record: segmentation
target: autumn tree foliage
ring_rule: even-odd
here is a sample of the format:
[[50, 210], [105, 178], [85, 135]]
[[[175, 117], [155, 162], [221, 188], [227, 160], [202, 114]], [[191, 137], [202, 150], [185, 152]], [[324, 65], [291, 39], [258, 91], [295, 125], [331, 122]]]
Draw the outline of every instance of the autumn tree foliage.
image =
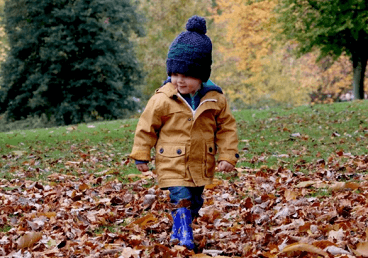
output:
[[6, 62], [2, 64], [2, 83], [0, 91], [0, 112], [6, 112], [7, 120], [17, 120], [31, 116], [38, 116], [45, 115], [50, 119], [54, 118], [59, 125], [95, 120], [100, 118], [109, 119], [121, 118], [126, 116], [128, 110], [134, 109], [135, 103], [132, 99], [137, 93], [134, 87], [141, 79], [140, 69], [134, 53], [133, 45], [130, 39], [132, 33], [141, 34], [140, 19], [134, 7], [129, 0], [82, 0], [78, 1], [70, 0], [61, 1], [45, 0], [32, 1], [20, 0], [8, 0], [5, 6], [5, 29], [9, 40], [10, 48]]
[[213, 9], [216, 31], [219, 35], [216, 44], [219, 49], [220, 63], [216, 59], [214, 65], [213, 79], [223, 87], [235, 106], [241, 109], [245, 106], [256, 107], [279, 105], [298, 105], [313, 102], [324, 103], [334, 101], [339, 101], [342, 96], [351, 89], [351, 82], [353, 77], [352, 68], [348, 67], [349, 56], [344, 54], [334, 58], [330, 56], [320, 57], [320, 50], [316, 49], [307, 53], [296, 55], [294, 50], [300, 48], [300, 43], [294, 39], [280, 38], [281, 29], [277, 19], [279, 15], [276, 11], [279, 5], [279, 1], [266, 0], [260, 1], [234, 0], [232, 1], [217, 1], [217, 6]]
[[291, 76], [293, 67], [290, 66], [293, 57], [287, 54], [287, 48], [276, 41], [276, 15], [273, 10], [278, 2], [272, 0], [258, 1], [247, 1], [241, 0], [227, 1], [218, 1], [216, 8], [218, 12], [214, 16], [215, 22], [218, 27], [224, 27], [225, 38], [226, 42], [222, 42], [222, 46], [220, 50], [223, 54], [224, 62], [223, 68], [216, 71], [214, 79], [223, 86], [230, 97], [240, 107], [245, 104], [250, 106], [286, 104], [296, 105], [304, 103], [308, 101], [308, 93], [310, 89], [306, 87], [301, 87], [298, 81], [300, 78], [300, 74], [296, 74], [297, 78]]
[[356, 0], [350, 1], [340, 1], [336, 0], [326, 1], [314, 1], [310, 0], [306, 1], [296, 0], [281, 0], [277, 9], [279, 22], [282, 26], [281, 30], [287, 39], [293, 39], [298, 41], [298, 50], [301, 54], [310, 52], [316, 48], [320, 49], [320, 56], [332, 56], [336, 58], [345, 53], [352, 58], [353, 70], [353, 83], [354, 95], [356, 99], [360, 99], [364, 98], [364, 79], [368, 56], [368, 27], [366, 22], [368, 18], [368, 6], [365, 1]]
[[136, 38], [138, 58], [143, 65], [143, 69], [145, 74], [145, 80], [141, 83], [142, 87], [143, 97], [147, 98], [153, 94], [154, 90], [161, 86], [166, 77], [166, 62], [168, 49], [171, 43], [179, 33], [185, 30], [185, 25], [188, 19], [194, 15], [202, 16], [206, 17], [209, 36], [211, 32], [211, 19], [209, 19], [210, 10], [212, 6], [212, 0], [187, 1], [183, 0], [175, 0], [171, 1], [159, 0], [155, 1], [145, 0], [139, 0], [139, 10], [141, 14], [145, 16], [145, 24], [144, 22], [145, 33], [145, 37]]

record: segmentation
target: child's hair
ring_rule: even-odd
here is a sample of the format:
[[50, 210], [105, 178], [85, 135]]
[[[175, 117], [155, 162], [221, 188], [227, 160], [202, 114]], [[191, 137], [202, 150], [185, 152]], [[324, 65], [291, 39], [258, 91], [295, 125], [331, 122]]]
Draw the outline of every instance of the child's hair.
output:
[[179, 73], [201, 79], [203, 82], [207, 82], [210, 76], [212, 60], [212, 44], [210, 38], [205, 35], [207, 31], [205, 18], [194, 16], [188, 20], [186, 27], [187, 31], [181, 33], [172, 43], [169, 49], [166, 65], [167, 65], [167, 73], [170, 77], [174, 73]]

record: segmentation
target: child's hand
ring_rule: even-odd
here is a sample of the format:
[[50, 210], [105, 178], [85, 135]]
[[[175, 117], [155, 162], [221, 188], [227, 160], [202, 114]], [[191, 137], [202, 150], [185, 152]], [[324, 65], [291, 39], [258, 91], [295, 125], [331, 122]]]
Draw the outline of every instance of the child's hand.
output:
[[149, 168], [147, 164], [138, 164], [136, 165], [137, 169], [141, 172], [145, 172], [149, 171]]
[[233, 171], [233, 170], [235, 166], [226, 161], [223, 160], [219, 162], [218, 167], [218, 171], [229, 172]]

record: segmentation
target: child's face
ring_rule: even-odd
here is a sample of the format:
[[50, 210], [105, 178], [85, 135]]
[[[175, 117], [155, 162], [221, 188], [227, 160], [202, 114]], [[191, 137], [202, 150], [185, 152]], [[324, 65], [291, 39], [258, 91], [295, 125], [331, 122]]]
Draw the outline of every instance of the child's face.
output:
[[184, 94], [193, 94], [200, 89], [202, 82], [200, 79], [184, 75], [184, 74], [173, 73], [172, 75], [171, 73], [171, 78], [172, 84], [174, 84], [179, 92], [179, 93]]

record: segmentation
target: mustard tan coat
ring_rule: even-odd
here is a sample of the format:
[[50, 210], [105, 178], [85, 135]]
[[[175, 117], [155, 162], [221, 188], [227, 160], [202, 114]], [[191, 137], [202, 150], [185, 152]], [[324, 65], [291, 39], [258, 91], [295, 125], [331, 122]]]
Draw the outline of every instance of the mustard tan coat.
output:
[[237, 147], [238, 143], [235, 120], [231, 113], [224, 95], [215, 91], [210, 91], [202, 98], [198, 108], [194, 111], [177, 91], [173, 84], [167, 83], [152, 96], [140, 118], [136, 129], [133, 148], [130, 157], [136, 160], [151, 161], [150, 150], [155, 146], [155, 161], [159, 187], [184, 186], [191, 187], [207, 185], [212, 183], [216, 164], [215, 155], [218, 151], [218, 160], [224, 160], [235, 165], [239, 156]]

